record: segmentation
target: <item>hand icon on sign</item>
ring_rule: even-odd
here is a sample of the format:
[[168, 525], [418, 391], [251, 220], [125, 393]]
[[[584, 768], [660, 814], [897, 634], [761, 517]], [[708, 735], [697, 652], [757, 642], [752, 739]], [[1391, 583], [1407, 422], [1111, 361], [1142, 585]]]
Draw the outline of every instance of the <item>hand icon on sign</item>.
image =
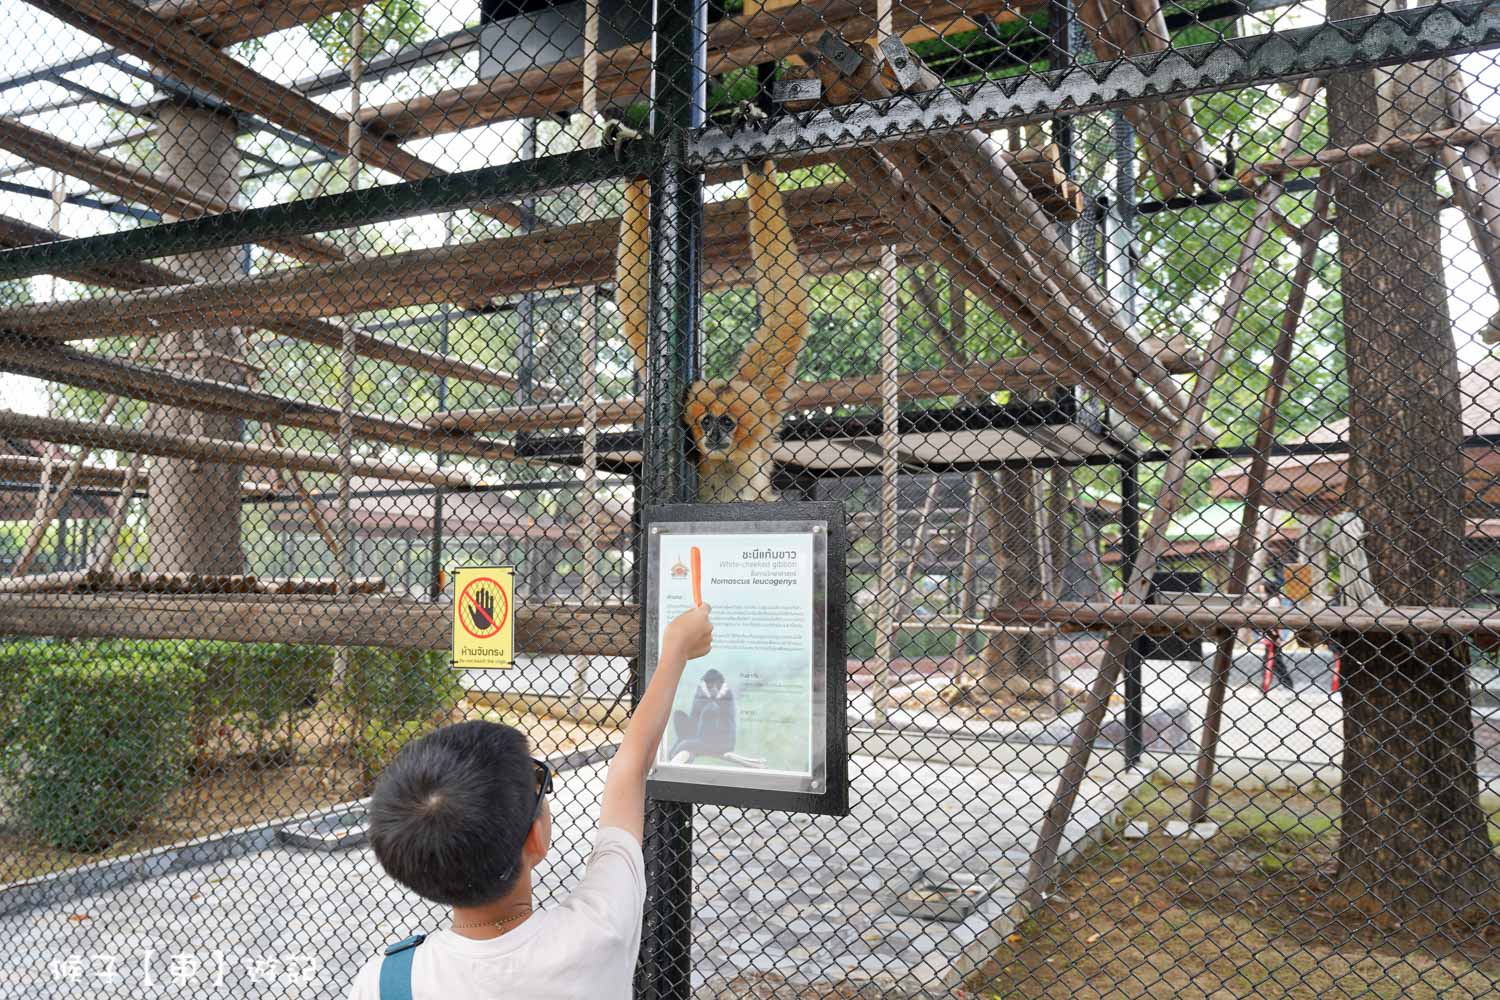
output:
[[475, 594], [473, 603], [469, 609], [476, 631], [487, 632], [495, 626], [494, 609], [494, 596], [491, 590], [487, 588], [479, 588]]

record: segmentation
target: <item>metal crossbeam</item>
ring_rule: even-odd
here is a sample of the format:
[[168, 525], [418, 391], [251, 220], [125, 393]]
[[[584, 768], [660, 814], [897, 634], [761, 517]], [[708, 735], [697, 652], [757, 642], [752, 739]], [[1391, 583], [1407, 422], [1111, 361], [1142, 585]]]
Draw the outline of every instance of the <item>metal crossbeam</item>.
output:
[[1124, 106], [1145, 98], [1160, 99], [1302, 79], [1329, 71], [1402, 63], [1500, 46], [1500, 7], [1489, 0], [1466, 0], [1460, 3], [1433, 5], [1168, 50], [1158, 54], [1083, 65], [1067, 70], [913, 95], [776, 119], [763, 128], [705, 128], [687, 138], [688, 157], [699, 166], [757, 159], [803, 149], [833, 149], [869, 146], [914, 136], [986, 125], [1013, 126], [1069, 114]]
[[[361, 71], [361, 80], [366, 83], [380, 80], [399, 72], [433, 64], [443, 59], [461, 56], [478, 46], [478, 29], [467, 27], [445, 35], [401, 48], [397, 51], [372, 57]], [[292, 84], [294, 89], [307, 96], [318, 96], [349, 88], [348, 70], [341, 67], [298, 80]]]
[[[123, 202], [109, 202], [84, 194], [65, 195], [64, 202], [114, 214], [124, 215], [148, 222], [159, 222], [161, 217], [158, 213], [128, 205]], [[42, 188], [0, 179], [0, 191], [32, 197], [44, 200], [52, 200], [52, 193]]]
[[583, 150], [389, 186], [376, 187], [220, 215], [212, 215], [153, 227], [0, 252], [0, 281], [81, 266], [180, 254], [258, 241], [276, 234], [318, 232], [371, 224], [524, 196], [560, 187], [639, 174], [651, 160], [648, 142], [629, 146], [623, 159], [606, 149]]

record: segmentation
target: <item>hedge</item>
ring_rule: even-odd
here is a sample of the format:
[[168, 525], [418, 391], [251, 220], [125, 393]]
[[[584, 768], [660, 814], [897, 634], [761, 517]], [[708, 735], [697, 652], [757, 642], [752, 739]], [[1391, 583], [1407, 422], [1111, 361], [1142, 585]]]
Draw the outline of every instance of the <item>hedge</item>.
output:
[[413, 721], [424, 721], [452, 707], [463, 693], [448, 652], [385, 649], [374, 647], [353, 647], [348, 650], [348, 662], [343, 691], [349, 707], [357, 717], [391, 728]]
[[[298, 722], [328, 699], [334, 659], [331, 647], [189, 641], [172, 642], [23, 640], [0, 643], [0, 798], [19, 822], [41, 840], [67, 850], [95, 852], [143, 822], [186, 782], [194, 752], [204, 752], [210, 734], [229, 725], [253, 739], [259, 753], [274, 736], [291, 752]], [[342, 699], [332, 707], [346, 715], [348, 745], [366, 778], [379, 771], [403, 744], [439, 725], [462, 693], [446, 654], [357, 647], [349, 649]]]
[[404, 745], [435, 729], [443, 721], [441, 715], [454, 706], [463, 693], [447, 652], [393, 650], [373, 647], [351, 647], [343, 692], [359, 730], [353, 748], [360, 765], [363, 785], [369, 787]]
[[185, 782], [191, 749], [190, 720], [194, 694], [204, 679], [187, 655], [164, 644], [106, 642], [93, 644], [26, 644], [7, 648], [3, 668], [10, 705], [6, 749], [0, 764], [16, 818], [39, 838], [61, 849], [94, 852], [130, 832]]
[[290, 750], [296, 724], [313, 710], [327, 689], [332, 676], [333, 652], [330, 647], [260, 643], [202, 642], [183, 643], [204, 678], [194, 705], [194, 725], [197, 742], [204, 743], [212, 728], [222, 724], [232, 725], [252, 737], [258, 750], [263, 752], [268, 741], [279, 736], [283, 750]]

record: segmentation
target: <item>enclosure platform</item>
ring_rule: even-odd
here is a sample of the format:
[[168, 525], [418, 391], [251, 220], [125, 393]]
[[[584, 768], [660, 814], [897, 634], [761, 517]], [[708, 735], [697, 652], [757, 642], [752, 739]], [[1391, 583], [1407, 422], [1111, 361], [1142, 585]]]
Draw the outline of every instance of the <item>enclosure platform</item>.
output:
[[[241, 642], [377, 645], [391, 648], [439, 650], [452, 648], [452, 606], [450, 601], [427, 602], [380, 595], [255, 594], [25, 593], [0, 593], [0, 634], [78, 638], [207, 639]], [[635, 606], [534, 604], [517, 609], [516, 638], [518, 648], [537, 654], [628, 656], [635, 654], [639, 615]]]
[[[1080, 401], [1072, 393], [1060, 393], [1055, 399], [909, 411], [900, 415], [898, 431], [898, 459], [906, 466], [917, 468], [945, 468], [994, 462], [1039, 460], [1080, 461], [1105, 456], [1128, 456], [1136, 437], [1134, 430], [1111, 413]], [[773, 455], [783, 469], [814, 474], [878, 474], [881, 467], [880, 438], [884, 428], [879, 416], [858, 415], [848, 416], [805, 415], [783, 421]], [[581, 462], [584, 440], [583, 434], [541, 434], [518, 439], [515, 446], [518, 458], [567, 463]], [[597, 435], [600, 466], [623, 472], [640, 463], [641, 433], [637, 430], [605, 432]]]

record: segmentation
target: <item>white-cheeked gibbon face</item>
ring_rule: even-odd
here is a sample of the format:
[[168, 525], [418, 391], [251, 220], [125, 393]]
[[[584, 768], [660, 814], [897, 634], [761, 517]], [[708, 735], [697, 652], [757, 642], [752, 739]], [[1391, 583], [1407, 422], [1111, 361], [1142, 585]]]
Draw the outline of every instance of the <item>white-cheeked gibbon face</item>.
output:
[[725, 459], [742, 454], [754, 447], [757, 441], [766, 439], [774, 430], [775, 414], [773, 408], [765, 405], [762, 394], [753, 384], [738, 379], [702, 382], [695, 386], [685, 408], [684, 417], [701, 456], [708, 459]]

